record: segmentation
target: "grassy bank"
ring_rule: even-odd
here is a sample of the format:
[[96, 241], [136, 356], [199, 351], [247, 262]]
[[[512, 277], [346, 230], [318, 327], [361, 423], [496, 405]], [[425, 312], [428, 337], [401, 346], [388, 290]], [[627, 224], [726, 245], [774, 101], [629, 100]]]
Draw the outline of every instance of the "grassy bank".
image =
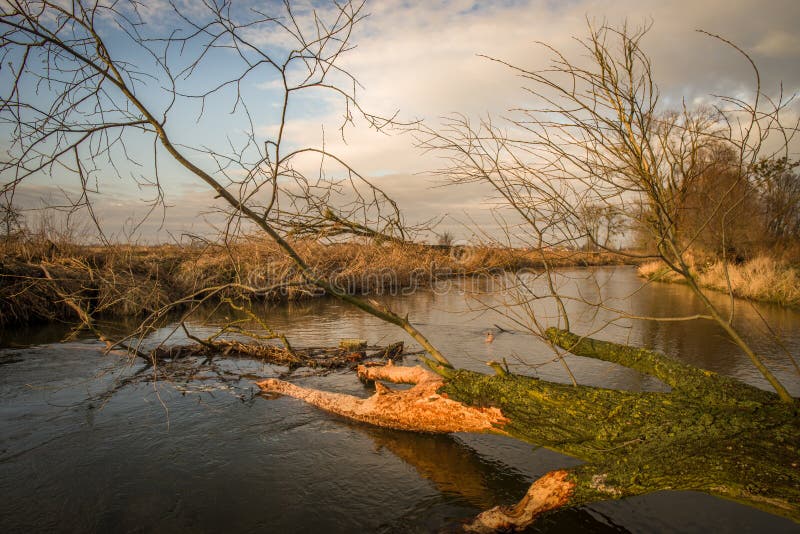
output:
[[[739, 264], [727, 264], [727, 276], [723, 262], [715, 261], [700, 265], [694, 265], [693, 269], [701, 287], [727, 293], [730, 288], [735, 296], [756, 301], [770, 302], [792, 307], [800, 307], [800, 269], [792, 264], [765, 256], [760, 256]], [[648, 262], [639, 266], [639, 275], [654, 281], [684, 283], [683, 278], [669, 269], [660, 262]]]
[[[39, 240], [3, 244], [0, 265], [0, 326], [43, 320], [71, 320], [77, 315], [65, 302], [71, 298], [96, 315], [111, 316], [141, 316], [190, 295], [201, 298], [213, 289], [215, 298], [233, 297], [272, 301], [286, 301], [321, 296], [316, 289], [303, 284], [297, 269], [272, 242], [250, 239], [226, 246], [207, 244], [196, 246], [84, 246]], [[542, 255], [539, 251], [474, 246], [449, 248], [410, 244], [366, 244], [346, 243], [326, 245], [311, 241], [298, 241], [293, 244], [318, 274], [352, 294], [371, 294], [428, 285], [440, 278], [543, 268]], [[566, 251], [547, 251], [546, 258], [553, 267], [619, 264], [619, 259], [607, 254]]]

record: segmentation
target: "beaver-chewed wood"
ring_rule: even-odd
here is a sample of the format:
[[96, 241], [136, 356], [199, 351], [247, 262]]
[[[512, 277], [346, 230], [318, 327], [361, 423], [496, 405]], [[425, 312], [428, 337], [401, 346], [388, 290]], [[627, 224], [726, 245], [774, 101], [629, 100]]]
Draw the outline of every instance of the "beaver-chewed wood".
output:
[[[406, 367], [394, 366], [391, 362], [379, 367], [358, 366], [358, 372], [361, 377], [375, 382], [376, 393], [367, 399], [346, 395], [304, 388], [273, 378], [256, 383], [264, 392], [285, 394], [300, 399], [325, 410], [348, 418], [382, 427], [404, 430], [437, 433], [464, 432], [501, 432], [506, 421], [498, 409], [473, 407], [449, 399], [437, 391], [443, 386], [443, 378], [419, 367]], [[415, 384], [411, 389], [395, 390], [382, 384], [380, 380], [398, 383]]]
[[[552, 471], [536, 481], [518, 505], [497, 507], [478, 516], [465, 528], [478, 532], [525, 528], [545, 512], [558, 508], [667, 490], [694, 490], [732, 499], [800, 522], [800, 421], [797, 402], [788, 405], [775, 394], [678, 361], [657, 352], [581, 337], [566, 331], [551, 329], [547, 333], [553, 343], [574, 353], [632, 368], [660, 379], [672, 389], [667, 392], [638, 392], [562, 384], [504, 372], [490, 375], [447, 367], [430, 360], [425, 361], [434, 372], [418, 367], [358, 367], [362, 377], [375, 383], [376, 393], [368, 399], [301, 388], [275, 379], [257, 383], [262, 389], [294, 396], [337, 414], [380, 426], [427, 432], [493, 432], [507, 435], [584, 460], [584, 464], [575, 468]], [[413, 383], [413, 389], [398, 391], [388, 389], [381, 381]]]

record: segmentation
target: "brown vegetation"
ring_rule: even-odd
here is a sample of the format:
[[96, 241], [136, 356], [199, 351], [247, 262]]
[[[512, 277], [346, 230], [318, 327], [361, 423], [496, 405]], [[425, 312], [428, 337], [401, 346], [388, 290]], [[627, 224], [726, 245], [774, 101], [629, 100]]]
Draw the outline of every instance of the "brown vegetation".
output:
[[[692, 263], [692, 269], [698, 282], [701, 287], [723, 292], [731, 292], [734, 296], [757, 301], [770, 302], [793, 307], [800, 306], [800, 269], [787, 262], [762, 255], [739, 264], [726, 264], [718, 260], [703, 264]], [[638, 268], [639, 274], [650, 280], [664, 282], [685, 283], [685, 279], [658, 261], [643, 263]]]
[[[84, 246], [41, 239], [9, 241], [0, 246], [3, 259], [0, 263], [0, 325], [40, 320], [73, 318], [74, 311], [63, 302], [67, 294], [94, 315], [117, 316], [143, 316], [176, 301], [193, 302], [213, 292], [215, 298], [241, 298], [278, 302], [321, 296], [326, 292], [306, 282], [294, 263], [273, 242], [251, 238], [224, 246], [215, 244], [142, 246], [127, 245], [107, 246]], [[349, 294], [375, 294], [405, 291], [427, 286], [436, 280], [454, 276], [468, 276], [542, 267], [542, 253], [533, 250], [482, 246], [446, 247], [392, 243], [375, 244], [343, 243], [326, 245], [310, 240], [300, 240], [292, 244], [305, 257], [314, 258], [313, 271], [319, 276]], [[547, 252], [545, 256], [552, 266], [600, 265], [620, 262], [610, 254], [561, 250]], [[42, 266], [51, 274], [53, 279], [48, 281]]]
[[[676, 242], [685, 251], [686, 265], [700, 287], [731, 294], [736, 297], [791, 306], [800, 306], [800, 176], [795, 170], [799, 163], [784, 158], [766, 159], [748, 168], [743, 168], [731, 151], [713, 143], [699, 153], [697, 169], [686, 176], [676, 202], [675, 231], [677, 235]], [[640, 264], [639, 275], [654, 281], [688, 283], [686, 277], [661, 260]], [[652, 249], [657, 248], [651, 237], [641, 234], [641, 247]]]

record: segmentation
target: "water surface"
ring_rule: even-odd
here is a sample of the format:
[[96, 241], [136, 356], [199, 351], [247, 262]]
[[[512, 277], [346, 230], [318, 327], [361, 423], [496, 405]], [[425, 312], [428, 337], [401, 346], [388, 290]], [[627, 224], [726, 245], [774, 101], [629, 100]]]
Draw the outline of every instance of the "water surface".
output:
[[[99, 343], [86, 339], [56, 344], [69, 330], [55, 325], [2, 332], [0, 356], [0, 528], [4, 532], [128, 532], [189, 532], [250, 531], [283, 532], [430, 532], [451, 526], [489, 506], [517, 501], [534, 479], [551, 469], [578, 464], [576, 460], [503, 437], [463, 435], [434, 436], [378, 429], [332, 416], [291, 398], [266, 399], [256, 395], [249, 379], [223, 385], [212, 381], [191, 384], [141, 383], [121, 388], [112, 395], [102, 395], [142, 366], [114, 355], [102, 356]], [[456, 365], [484, 371], [486, 360], [505, 358], [516, 371], [565, 382], [569, 377], [547, 348], [503, 315], [480, 308], [508, 300], [508, 294], [484, 293], [485, 285], [448, 282], [436, 290], [380, 298], [411, 318]], [[539, 532], [798, 532], [795, 523], [727, 501], [692, 492], [662, 492], [657, 494], [559, 512], [530, 529]], [[597, 336], [654, 347], [683, 360], [766, 387], [747, 359], [709, 322], [658, 323], [620, 320]], [[334, 345], [339, 338], [358, 337], [377, 345], [407, 338], [397, 329], [330, 299], [262, 309], [271, 327], [286, 333], [296, 345]], [[674, 315], [696, 313], [699, 305], [684, 286], [657, 284], [635, 291], [639, 283], [630, 267], [563, 272], [564, 283], [577, 295], [638, 315]], [[661, 389], [662, 383], [627, 369], [571, 356], [567, 361], [580, 382], [627, 389]], [[753, 337], [762, 329], [759, 313], [782, 335], [787, 349], [800, 353], [800, 312], [738, 303], [740, 326]], [[298, 384], [362, 396], [372, 393], [348, 371], [304, 378], [302, 369], [294, 379]], [[759, 341], [758, 348], [794, 395], [800, 395], [800, 381], [776, 345]], [[588, 333], [619, 315], [570, 302], [574, 330]], [[245, 361], [225, 362], [230, 370], [267, 377], [285, 372], [282, 368]], [[197, 334], [211, 333], [225, 318], [218, 314], [191, 326]], [[485, 344], [483, 333], [497, 323], [510, 331]], [[541, 316], [553, 313], [552, 303], [541, 303]], [[170, 332], [166, 326], [149, 344]]]

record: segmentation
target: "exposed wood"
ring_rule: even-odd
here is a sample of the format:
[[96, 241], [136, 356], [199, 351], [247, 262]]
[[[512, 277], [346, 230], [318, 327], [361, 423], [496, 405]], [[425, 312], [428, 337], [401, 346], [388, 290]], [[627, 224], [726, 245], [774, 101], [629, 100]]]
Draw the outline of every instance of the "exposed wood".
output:
[[[464, 432], [486, 432], [503, 433], [502, 426], [506, 421], [499, 409], [474, 407], [449, 399], [437, 391], [443, 386], [443, 378], [419, 367], [401, 367], [390, 364], [382, 367], [371, 367], [359, 366], [358, 370], [360, 377], [375, 381], [375, 394], [365, 400], [352, 396], [303, 388], [282, 380], [270, 379], [255, 383], [265, 392], [284, 394], [304, 401], [325, 410], [348, 418], [386, 428], [437, 433]], [[415, 384], [411, 389], [395, 390], [387, 387], [377, 380]]]
[[[758, 389], [730, 378], [684, 364], [659, 353], [578, 336], [569, 332], [551, 329], [548, 334], [554, 343], [583, 356], [620, 364], [658, 378], [674, 388], [669, 392], [637, 392], [555, 383], [504, 372], [489, 375], [427, 363], [436, 373], [419, 367], [380, 366], [358, 367], [361, 378], [375, 381], [376, 393], [368, 399], [307, 389], [274, 379], [257, 383], [263, 390], [290, 395], [336, 414], [378, 426], [425, 432], [484, 432], [501, 433], [584, 460], [585, 464], [569, 470], [554, 471], [537, 480], [517, 506], [495, 508], [479, 516], [469, 527], [477, 531], [524, 528], [547, 510], [603, 500], [616, 499], [663, 490], [695, 490], [727, 498], [800, 522], [800, 420], [797, 403], [788, 406], [774, 393]], [[380, 380], [416, 384], [412, 389], [398, 391], [387, 388]]]
[[559, 470], [545, 474], [532, 484], [525, 496], [513, 507], [498, 506], [482, 513], [471, 523], [464, 528], [469, 532], [487, 532], [504, 531], [523, 528], [533, 523], [535, 519], [544, 513], [564, 506], [569, 502], [576, 484], [570, 480], [567, 471]]

